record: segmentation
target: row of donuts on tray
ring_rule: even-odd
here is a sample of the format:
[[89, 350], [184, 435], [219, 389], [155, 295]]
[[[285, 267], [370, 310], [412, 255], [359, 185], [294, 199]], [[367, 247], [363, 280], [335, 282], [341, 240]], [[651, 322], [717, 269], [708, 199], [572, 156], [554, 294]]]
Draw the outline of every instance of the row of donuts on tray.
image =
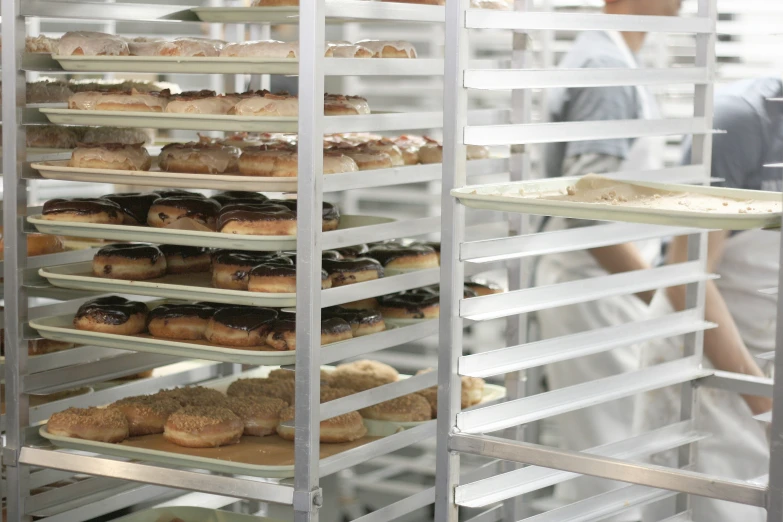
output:
[[[47, 430], [50, 434], [103, 442], [118, 443], [128, 438], [162, 433], [165, 439], [177, 445], [194, 448], [210, 448], [239, 443], [243, 435], [261, 437], [276, 434], [287, 440], [294, 440], [294, 428], [282, 424], [294, 420], [294, 372], [281, 369], [271, 371], [267, 378], [245, 378], [232, 382], [224, 394], [214, 389], [197, 386], [161, 391], [155, 394], [124, 398], [104, 408], [71, 408], [53, 415], [48, 421]], [[437, 410], [437, 389], [433, 387], [320, 422], [320, 441], [326, 443], [350, 442], [367, 434], [362, 418], [394, 422], [420, 422], [435, 418]], [[399, 380], [400, 376], [394, 368], [376, 361], [361, 360], [340, 365], [333, 370], [321, 370], [321, 404]], [[462, 377], [462, 407], [468, 407], [481, 402], [485, 383], [481, 378]]]
[[[210, 231], [233, 234], [272, 236], [291, 236], [296, 234], [297, 224], [297, 200], [270, 199], [260, 193], [237, 191], [225, 191], [208, 198], [199, 193], [176, 190], [160, 190], [148, 193], [122, 193], [106, 195], [99, 198], [58, 198], [47, 201], [43, 206], [42, 215], [44, 220], [101, 224], [143, 226]], [[323, 206], [323, 231], [330, 231], [338, 228], [340, 217], [338, 207], [324, 201]]]
[[[49, 43], [52, 54], [63, 56], [151, 56], [204, 57], [238, 57], [281, 58], [298, 59], [298, 42], [286, 42], [274, 40], [261, 40], [232, 43], [217, 39], [190, 37], [162, 38], [158, 37], [129, 37], [89, 31], [74, 31], [65, 33], [56, 43]], [[345, 41], [326, 41], [325, 46], [325, 57], [346, 58], [417, 58], [416, 48], [410, 42], [367, 39], [353, 43]]]
[[[234, 174], [263, 177], [296, 177], [298, 167], [297, 134], [266, 133], [258, 135], [239, 134], [220, 139], [201, 136], [198, 142], [172, 143], [164, 146], [157, 159], [157, 167], [164, 172], [211, 174]], [[407, 165], [442, 163], [442, 146], [439, 141], [426, 137], [406, 135], [390, 138], [369, 134], [328, 135], [324, 140], [323, 174], [331, 174], [390, 168]], [[153, 160], [141, 142], [134, 144], [91, 144], [86, 139], [73, 150], [68, 166], [76, 168], [147, 171], [153, 167]], [[481, 146], [467, 146], [467, 160], [487, 158], [489, 154], [488, 148]]]

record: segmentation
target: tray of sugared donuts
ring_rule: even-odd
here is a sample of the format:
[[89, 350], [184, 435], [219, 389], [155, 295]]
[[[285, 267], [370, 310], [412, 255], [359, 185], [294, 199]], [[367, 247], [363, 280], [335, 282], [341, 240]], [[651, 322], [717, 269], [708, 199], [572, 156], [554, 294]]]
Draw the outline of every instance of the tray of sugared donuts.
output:
[[[86, 302], [74, 313], [32, 320], [30, 324], [43, 338], [55, 341], [97, 344], [110, 348], [157, 353], [191, 358], [257, 365], [293, 364], [296, 356], [296, 313], [287, 309], [206, 302], [156, 301], [149, 303], [128, 300], [118, 296], [108, 296]], [[321, 343], [327, 351], [331, 345], [358, 337], [368, 336], [367, 342], [372, 343], [371, 335], [387, 330], [382, 314], [376, 310], [331, 307], [323, 309], [321, 325]]]
[[[40, 432], [57, 446], [142, 460], [147, 460], [220, 472], [269, 477], [290, 477], [293, 473], [293, 434], [294, 372], [266, 367], [234, 376], [207, 382], [199, 386], [162, 391], [152, 395], [125, 398], [103, 408], [73, 408], [54, 414]], [[322, 421], [320, 427], [321, 459], [431, 420], [437, 408], [436, 397], [432, 388]], [[321, 369], [321, 403], [327, 402], [407, 378], [395, 369], [377, 361], [362, 360]], [[505, 388], [485, 384], [480, 378], [463, 381], [463, 406], [468, 407], [501, 399], [505, 395]]]
[[[250, 306], [288, 307], [296, 304], [296, 253], [291, 251], [273, 252], [259, 252], [172, 245], [156, 245], [145, 243], [121, 243], [107, 245], [97, 250], [91, 261], [41, 268], [38, 273], [54, 286], [76, 290], [125, 293], [177, 299], [204, 300]], [[399, 241], [371, 244], [322, 251], [321, 288], [328, 289], [375, 280], [382, 277], [420, 270], [437, 269], [439, 265], [437, 250], [431, 244]]]
[[[35, 226], [39, 232], [59, 235], [127, 241], [153, 241], [166, 244], [261, 251], [292, 250], [296, 248], [297, 200], [270, 199], [261, 193], [234, 191], [223, 192], [208, 198], [202, 194], [174, 189], [154, 191], [149, 193], [128, 193], [112, 194], [96, 198], [60, 198], [47, 201], [43, 206], [42, 214], [28, 217], [27, 221]], [[324, 202], [322, 210], [322, 227], [324, 232], [392, 222], [394, 219], [371, 216], [342, 216], [335, 205]]]

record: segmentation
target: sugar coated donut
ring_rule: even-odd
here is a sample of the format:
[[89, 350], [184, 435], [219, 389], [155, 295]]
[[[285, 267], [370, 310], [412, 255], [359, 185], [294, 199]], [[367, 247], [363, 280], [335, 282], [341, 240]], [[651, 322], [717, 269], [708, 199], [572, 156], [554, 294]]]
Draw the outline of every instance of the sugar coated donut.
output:
[[430, 420], [432, 416], [430, 403], [422, 395], [410, 394], [390, 400], [360, 410], [361, 415], [365, 418], [375, 420], [395, 422], [417, 422]]
[[281, 399], [288, 404], [293, 404], [295, 392], [295, 384], [293, 380], [273, 379], [248, 378], [246, 379], [239, 379], [230, 384], [227, 390], [227, 396], [232, 397], [273, 398]]
[[128, 397], [115, 402], [109, 407], [119, 410], [125, 417], [128, 423], [129, 431], [129, 437], [163, 433], [165, 424], [169, 416], [181, 408], [180, 403], [172, 398], [145, 395], [134, 397]]
[[94, 256], [92, 266], [93, 275], [104, 278], [127, 280], [144, 280], [158, 278], [166, 274], [167, 265], [165, 256], [157, 246], [146, 244], [114, 244], [101, 248]]
[[247, 436], [264, 436], [274, 434], [279, 423], [279, 416], [281, 411], [288, 406], [286, 402], [281, 399], [273, 398], [228, 397], [228, 408], [240, 418], [244, 425], [244, 430], [243, 434]]
[[364, 375], [379, 379], [387, 383], [396, 382], [399, 378], [399, 374], [396, 369], [388, 365], [378, 361], [368, 360], [360, 360], [349, 363], [345, 363], [337, 366], [333, 373], [334, 377], [345, 375]]
[[227, 399], [225, 395], [214, 389], [198, 386], [189, 386], [159, 391], [153, 396], [171, 398], [179, 402], [182, 407], [191, 406], [216, 406], [225, 407], [227, 404]]
[[110, 408], [105, 409], [92, 407], [88, 408], [72, 408], [53, 414], [47, 423], [47, 430], [50, 434], [99, 442], [116, 443], [120, 442], [127, 438], [129, 433], [129, 427], [125, 415], [118, 410]]
[[167, 440], [182, 447], [201, 448], [211, 448], [238, 443], [244, 430], [244, 425], [241, 419], [228, 408], [211, 406], [188, 406], [181, 409], [170, 416], [165, 424], [163, 436]]
[[[357, 412], [351, 412], [321, 421], [320, 426], [320, 442], [327, 443], [339, 443], [350, 442], [361, 438], [365, 436], [367, 432], [366, 428], [363, 423], [361, 415]], [[294, 440], [295, 428], [284, 426], [282, 422], [294, 421], [295, 411], [293, 407], [289, 407], [282, 410], [280, 414], [280, 423], [277, 429], [278, 436], [287, 440]]]
[[144, 331], [146, 324], [146, 318], [148, 310], [146, 304], [139, 302], [134, 302], [118, 296], [109, 296], [88, 301], [79, 308], [74, 318], [73, 324], [78, 329], [120, 335], [135, 335]]

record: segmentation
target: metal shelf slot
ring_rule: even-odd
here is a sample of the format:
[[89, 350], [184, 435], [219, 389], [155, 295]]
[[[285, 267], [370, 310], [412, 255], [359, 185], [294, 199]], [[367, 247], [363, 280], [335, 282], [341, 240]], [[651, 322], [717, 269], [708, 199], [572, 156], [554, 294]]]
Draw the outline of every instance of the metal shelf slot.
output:
[[[579, 474], [535, 466], [528, 466], [523, 468], [470, 483], [465, 483], [456, 487], [456, 500], [458, 505], [474, 508], [487, 506], [506, 499], [535, 491], [561, 483], [579, 476]], [[709, 434], [694, 430], [692, 421], [688, 420], [667, 426], [621, 441], [585, 450], [584, 453], [627, 460], [632, 460], [680, 447], [707, 438]]]
[[506, 428], [536, 421], [541, 419], [637, 394], [685, 382], [708, 375], [712, 372], [701, 369], [697, 358], [691, 357], [670, 362], [644, 369], [592, 381], [499, 404], [461, 412], [457, 416], [457, 427], [461, 432], [470, 434], [495, 432]]

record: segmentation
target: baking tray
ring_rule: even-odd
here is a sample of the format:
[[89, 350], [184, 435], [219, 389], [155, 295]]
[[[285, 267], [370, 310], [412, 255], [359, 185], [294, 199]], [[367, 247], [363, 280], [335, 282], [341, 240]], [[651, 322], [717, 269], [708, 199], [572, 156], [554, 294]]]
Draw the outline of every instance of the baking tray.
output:
[[[541, 199], [533, 197], [517, 197], [502, 194], [520, 194], [521, 189], [525, 195], [534, 196], [539, 193], [562, 192], [577, 182], [580, 178], [558, 178], [542, 181], [531, 181], [469, 186], [452, 190], [451, 194], [460, 200], [462, 204], [472, 208], [508, 212], [515, 212], [604, 221], [616, 221], [698, 228], [738, 230], [774, 227], [780, 227], [781, 212], [754, 214], [637, 208], [607, 203], [586, 203]], [[743, 190], [704, 186], [633, 181], [621, 183], [668, 192], [684, 192], [744, 200], [781, 202], [781, 193], [775, 192]]]
[[203, 22], [220, 23], [276, 22], [298, 23], [299, 14], [299, 10], [298, 6], [280, 6], [278, 7], [217, 7], [193, 8], [192, 10]]
[[176, 518], [185, 522], [284, 522], [278, 519], [270, 518], [200, 507], [186, 506], [171, 506], [146, 509], [112, 520], [112, 522], [173, 522]]
[[297, 177], [262, 177], [216, 174], [181, 173], [163, 172], [158, 170], [146, 171], [132, 171], [105, 169], [95, 169], [72, 167], [68, 166], [69, 160], [34, 163], [30, 166], [37, 170], [43, 178], [70, 181], [137, 185], [174, 188], [196, 188], [216, 190], [226, 190], [231, 186], [242, 186], [243, 190], [261, 192], [297, 192]]
[[208, 301], [240, 305], [274, 307], [278, 308], [296, 305], [296, 293], [264, 293], [214, 288], [211, 281], [211, 272], [174, 274], [150, 280], [136, 281], [97, 277], [92, 274], [92, 261], [40, 268], [39, 275], [45, 278], [54, 286], [72, 289], [140, 295], [198, 301]]
[[[57, 235], [136, 242], [153, 242], [163, 244], [168, 244], [254, 251], [296, 250], [296, 236], [264, 236], [244, 235], [150, 227], [83, 223], [43, 220], [41, 214], [27, 217], [28, 222], [34, 225], [39, 232]], [[340, 219], [339, 230], [392, 222], [395, 219], [373, 216], [342, 215]]]
[[98, 72], [186, 73], [207, 74], [216, 73], [231, 74], [283, 74], [294, 75], [298, 74], [298, 59], [292, 58], [230, 57], [183, 57], [161, 56], [66, 56], [56, 55], [52, 58], [59, 62], [65, 71]]

